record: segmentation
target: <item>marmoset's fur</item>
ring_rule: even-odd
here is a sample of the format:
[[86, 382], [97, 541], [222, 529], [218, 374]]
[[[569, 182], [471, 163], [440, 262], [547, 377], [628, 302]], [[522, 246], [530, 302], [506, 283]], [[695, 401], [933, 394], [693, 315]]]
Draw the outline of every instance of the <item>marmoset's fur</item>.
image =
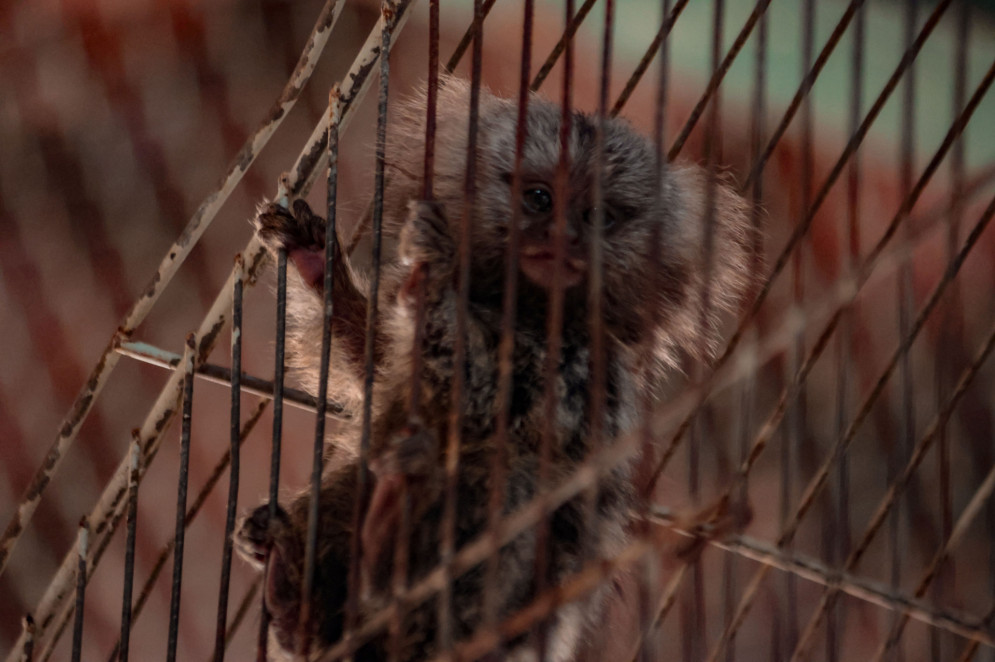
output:
[[[444, 488], [444, 451], [449, 434], [457, 314], [459, 218], [469, 211], [471, 255], [455, 536], [457, 550], [486, 529], [497, 421], [498, 352], [509, 228], [513, 206], [521, 207], [518, 288], [503, 513], [513, 512], [537, 494], [539, 457], [544, 435], [547, 380], [554, 379], [555, 411], [551, 427], [550, 484], [574, 470], [594, 448], [634, 429], [641, 389], [651, 388], [683, 352], [702, 358], [715, 346], [719, 314], [736, 302], [743, 288], [749, 242], [745, 202], [699, 167], [668, 165], [658, 178], [653, 145], [620, 120], [605, 121], [602, 160], [604, 387], [600, 440], [591, 439], [591, 351], [588, 290], [597, 119], [579, 113], [572, 115], [567, 199], [556, 200], [555, 180], [560, 153], [561, 108], [537, 98], [530, 99], [520, 191], [512, 190], [517, 106], [482, 91], [479, 110], [476, 206], [463, 210], [470, 87], [455, 79], [444, 79], [439, 91], [434, 202], [419, 202], [425, 98], [412, 101], [393, 122], [387, 152], [389, 175], [384, 206], [385, 232], [400, 235], [399, 257], [385, 266], [378, 305], [381, 319], [376, 338], [376, 379], [372, 404], [371, 458], [376, 475], [369, 518], [360, 535], [369, 582], [363, 613], [387, 604], [393, 563], [398, 475], [407, 477], [411, 502], [409, 580], [418, 580], [438, 564]], [[272, 251], [285, 247], [301, 278], [288, 277], [288, 364], [301, 385], [317, 393], [322, 319], [324, 222], [297, 200], [292, 213], [274, 204], [263, 207], [256, 220], [259, 236]], [[237, 538], [244, 555], [268, 566], [266, 597], [275, 641], [286, 651], [298, 650], [298, 619], [309, 497], [304, 493], [271, 521], [265, 504], [244, 520]], [[625, 541], [631, 495], [628, 466], [622, 466], [601, 481], [591, 519], [578, 496], [550, 514], [546, 585], [553, 585], [593, 558], [612, 555]], [[310, 646], [313, 651], [333, 645], [342, 634], [356, 476], [354, 463], [326, 473], [322, 482], [319, 549]], [[329, 437], [330, 448], [354, 452], [359, 443], [367, 289], [336, 247], [334, 282], [333, 354], [328, 396], [356, 414]], [[490, 596], [503, 618], [535, 598], [536, 534], [532, 529], [505, 545], [498, 557], [500, 579]], [[546, 657], [559, 661], [572, 660], [587, 626], [598, 616], [602, 593], [564, 606], [547, 624]], [[547, 374], [547, 326], [555, 268], [555, 217], [562, 204], [566, 219], [566, 254], [559, 277], [565, 289], [559, 369]], [[459, 642], [483, 623], [483, 564], [455, 578], [452, 594], [453, 635]], [[401, 660], [424, 660], [435, 652], [437, 608], [434, 599], [409, 611], [401, 635]], [[421, 281], [425, 290], [424, 341], [420, 354], [418, 419], [408, 417], [415, 328], [411, 293]], [[386, 660], [386, 631], [358, 652], [356, 660]], [[505, 659], [533, 659], [527, 636], [505, 642]], [[712, 212], [713, 260], [706, 266], [704, 231]], [[706, 211], [708, 189], [714, 193], [713, 212]]]

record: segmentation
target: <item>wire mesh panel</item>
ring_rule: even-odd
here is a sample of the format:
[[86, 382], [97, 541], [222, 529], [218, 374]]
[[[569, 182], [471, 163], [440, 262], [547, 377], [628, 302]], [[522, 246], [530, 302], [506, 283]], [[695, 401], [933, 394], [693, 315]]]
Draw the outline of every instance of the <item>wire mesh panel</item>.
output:
[[[984, 3], [840, 0], [699, 2], [328, 1], [324, 3], [190, 6], [176, 2], [135, 12], [72, 5], [3, 8], [6, 152], [0, 159], [0, 290], [9, 311], [0, 398], [10, 506], [0, 548], [2, 638], [7, 659], [235, 659], [792, 660], [995, 659], [995, 528], [991, 350], [995, 344], [991, 219], [995, 212], [995, 44], [991, 11]], [[82, 384], [50, 447], [26, 442], [43, 400], [18, 347], [34, 347], [62, 406]], [[122, 319], [110, 339], [95, 333], [90, 373], [72, 347], [85, 328], [80, 300]], [[162, 220], [175, 241], [153, 257], [140, 238]], [[152, 101], [163, 88], [181, 101], [164, 121]], [[239, 36], [261, 47], [239, 52]]]

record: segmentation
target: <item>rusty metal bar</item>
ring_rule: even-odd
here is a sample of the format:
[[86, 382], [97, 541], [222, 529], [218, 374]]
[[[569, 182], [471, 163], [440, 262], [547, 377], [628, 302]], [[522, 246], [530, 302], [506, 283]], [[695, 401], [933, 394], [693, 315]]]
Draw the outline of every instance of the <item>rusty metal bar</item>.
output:
[[138, 489], [140, 473], [141, 447], [139, 436], [135, 430], [131, 450], [131, 463], [129, 476], [128, 489], [127, 533], [126, 544], [122, 604], [122, 611], [119, 652], [118, 658], [119, 662], [128, 662], [130, 635], [133, 612], [132, 601], [134, 574], [135, 548], [138, 508]]
[[82, 654], [82, 642], [84, 613], [85, 591], [87, 583], [87, 557], [89, 550], [90, 527], [85, 516], [80, 521], [79, 526], [77, 550], [78, 548], [75, 600], [75, 613], [71, 657], [72, 662], [80, 662]]
[[[810, 481], [796, 507], [793, 515], [782, 530], [777, 542], [779, 547], [792, 540], [803, 518], [811, 507], [818, 493], [827, 481], [829, 473], [837, 460], [845, 453], [874, 401], [880, 393], [901, 357], [909, 348], [942, 295], [946, 286], [954, 277], [982, 232], [995, 214], [995, 198], [983, 214], [959, 254], [959, 260], [951, 264], [943, 279], [938, 283], [910, 330], [910, 335], [903, 338], [874, 389], [865, 401], [848, 429], [845, 437], [838, 439], [828, 457]], [[737, 609], [737, 618], [733, 629], [727, 629], [710, 659], [715, 660], [727, 636], [738, 627], [749, 610], [757, 589], [768, 571], [762, 567], [754, 576]], [[750, 457], [740, 470], [741, 475], [746, 475], [764, 447], [764, 439], [769, 437], [783, 409], [785, 398], [783, 393], [780, 403], [756, 437]], [[810, 624], [801, 635], [795, 652], [812, 636], [813, 629]], [[813, 360], [809, 357], [796, 379], [795, 383], [802, 381]], [[827, 337], [824, 331], [812, 352], [812, 356]], [[845, 568], [851, 568], [849, 561]]]
[[[174, 372], [142, 426], [143, 466], [147, 465], [158, 449], [162, 432], [175, 414], [175, 403], [179, 395], [179, 374]], [[344, 80], [348, 80], [342, 100], [340, 133], [351, 116], [351, 110], [368, 88], [370, 66], [380, 56], [379, 39], [367, 40]], [[65, 617], [69, 612], [65, 602], [68, 594], [65, 587], [73, 577], [72, 562], [75, 553], [70, 550], [34, 613], [38, 614], [36, 639], [42, 637], [56, 610]], [[127, 482], [128, 462], [125, 458], [106, 488], [90, 519], [92, 524], [98, 518], [113, 525], [101, 530], [106, 540], [120, 518], [122, 503], [120, 497]], [[206, 357], [225, 322], [231, 294], [233, 276], [229, 276], [229, 282], [215, 301], [197, 333], [199, 362]], [[298, 195], [307, 188], [312, 171], [318, 164], [320, 157], [315, 156], [316, 147], [322, 140], [312, 135], [291, 171], [289, 193]], [[251, 281], [264, 255], [264, 250], [254, 236], [242, 252], [247, 264], [246, 278]], [[400, 0], [395, 13], [400, 27], [407, 16], [406, 9], [411, 0]], [[7, 660], [12, 662], [23, 648], [25, 636], [23, 632]], [[303, 85], [304, 79], [300, 69], [290, 83]], [[18, 535], [24, 523], [16, 518], [10, 525], [18, 530], [14, 534]], [[29, 504], [23, 503], [21, 509], [28, 508], [33, 511], [37, 500]], [[45, 482], [51, 477], [51, 471], [46, 471], [42, 477]], [[95, 374], [105, 371], [99, 364]], [[124, 339], [116, 334], [113, 343]], [[312, 40], [312, 46], [317, 48], [317, 42]], [[8, 537], [4, 534], [4, 546]]]
[[[835, 484], [830, 495], [833, 507], [831, 527], [833, 531], [825, 536], [828, 562], [837, 570], [851, 549], [849, 456], [843, 455], [839, 459]], [[854, 303], [843, 310], [837, 338], [837, 388], [836, 417], [834, 434], [837, 439], [845, 434], [851, 406], [850, 385], [853, 372]], [[847, 175], [847, 232], [844, 245], [839, 248], [845, 259], [843, 270], [851, 279], [857, 272], [859, 263], [860, 227], [861, 155], [855, 152], [849, 163]], [[863, 96], [866, 11], [861, 3], [856, 9], [850, 72], [850, 104], [849, 125], [851, 136], [859, 129]], [[840, 658], [840, 645], [845, 629], [845, 601], [839, 601], [827, 615], [826, 638], [826, 662], [837, 662]]]
[[[950, 195], [951, 213], [948, 219], [946, 250], [949, 262], [955, 259], [964, 213], [964, 206], [961, 198], [965, 177], [965, 140], [962, 134], [954, 142], [950, 159]], [[953, 121], [962, 111], [967, 97], [967, 53], [970, 30], [970, 3], [960, 1], [956, 17], [956, 51], [950, 74], [953, 78], [952, 113]], [[945, 425], [941, 430], [937, 442], [937, 476], [941, 501], [939, 531], [940, 539], [947, 539], [951, 535], [953, 520], [953, 490], [951, 476], [951, 446], [948, 429]], [[935, 346], [941, 350], [965, 346], [963, 301], [959, 282], [954, 282], [950, 289]], [[936, 363], [934, 372], [937, 406], [941, 404], [942, 394], [953, 388], [957, 369], [962, 363], [962, 351], [958, 350], [955, 355]], [[938, 604], [943, 602], [949, 588], [955, 581], [955, 568], [951, 568], [936, 578], [933, 588], [933, 599]], [[932, 630], [930, 634], [931, 656], [936, 662], [944, 657], [944, 640], [939, 630]], [[987, 520], [989, 538], [995, 538], [995, 504], [989, 503], [990, 515]], [[989, 572], [990, 582], [995, 578], [995, 574]]]
[[[180, 363], [182, 356], [142, 342], [123, 342], [114, 350], [120, 354], [159, 367], [172, 370]], [[241, 391], [272, 400], [274, 396], [274, 382], [241, 372], [237, 379]], [[215, 384], [231, 387], [234, 382], [231, 369], [208, 363], [202, 363], [196, 367], [195, 376]], [[283, 398], [285, 403], [313, 413], [317, 412], [317, 399], [301, 390], [284, 387]], [[340, 404], [329, 401], [326, 406], [326, 415], [339, 419], [349, 417]]]
[[[275, 355], [272, 427], [268, 502], [269, 520], [275, 521], [278, 513], [279, 483], [282, 447], [283, 411], [283, 397], [285, 370], [287, 261], [288, 257], [286, 248], [281, 246], [277, 254], [277, 273]], [[257, 662], [266, 662], [268, 647], [268, 634], [271, 616], [266, 606], [265, 591], [260, 601], [261, 614], [257, 642]], [[289, 197], [289, 174], [281, 175], [276, 202], [285, 208], [290, 208], [292, 203]], [[269, 564], [263, 568], [264, 585], [267, 581]]]
[[[232, 536], [234, 529], [237, 506], [240, 473], [241, 413], [241, 385], [240, 381], [242, 352], [242, 307], [243, 297], [244, 263], [243, 257], [239, 253], [235, 258], [235, 274], [232, 305], [231, 356], [231, 384], [229, 458], [230, 468], [225, 530], [223, 540], [221, 571], [218, 606], [216, 618], [215, 639], [213, 662], [223, 662], [225, 650], [225, 641], [233, 545]], [[122, 650], [126, 649], [124, 637], [122, 637]]]
[[[750, 308], [741, 318], [740, 323], [721, 356], [713, 363], [712, 370], [719, 370], [729, 358], [749, 324], [759, 311], [775, 279], [787, 263], [794, 248], [807, 232], [816, 213], [845, 164], [859, 145], [890, 92], [898, 82], [900, 75], [911, 61], [951, 0], [941, 0], [919, 34], [912, 51], [907, 51], [901, 63], [862, 123], [859, 134], [852, 137], [840, 158], [814, 199], [810, 211], [796, 228]], [[955, 139], [962, 131], [991, 84], [995, 71], [994, 62], [969, 102], [947, 133], [942, 143], [891, 221], [885, 232], [868, 254], [858, 272], [856, 292], [873, 270], [879, 257], [911, 210]], [[670, 440], [654, 471], [654, 483], [659, 477], [679, 445], [693, 416], [693, 411]], [[839, 322], [839, 312], [832, 319], [824, 332], [829, 332]], [[705, 379], [706, 384], [713, 378], [709, 376]]]
[[[995, 468], [993, 466], [962, 512], [945, 543], [931, 561], [923, 573], [914, 592], [915, 598], [920, 599], [926, 594], [933, 580], [937, 577], [942, 565], [950, 556], [964, 537], [969, 527], [985, 505], [995, 489]], [[878, 662], [900, 642], [901, 635], [909, 619], [908, 615], [902, 613], [875, 655], [874, 662]]]
[[[561, 56], [572, 41], [575, 34], [595, 4], [596, 0], [586, 0], [575, 15], [572, 10], [573, 5], [571, 3], [570, 13], [567, 17], [563, 34], [546, 59], [533, 79], [530, 88], [533, 92], [538, 91]], [[565, 70], [564, 76], [568, 75]]]
[[[898, 397], [899, 427], [898, 437], [888, 453], [885, 481], [891, 484], [906, 461], [915, 441], [915, 418], [913, 410], [913, 370], [911, 352], [904, 352], [899, 362], [896, 388]], [[904, 78], [902, 102], [901, 137], [899, 145], [899, 189], [902, 199], [908, 198], [913, 182], [915, 113], [916, 62], [911, 62]], [[892, 587], [896, 590], [901, 585], [905, 558], [905, 545], [902, 539], [912, 531], [908, 504], [904, 498], [897, 503], [888, 522], [889, 573]], [[901, 339], [907, 337], [910, 321], [915, 307], [911, 255], [903, 260], [899, 272], [895, 294], [898, 311], [898, 334]], [[903, 28], [905, 49], [909, 48], [915, 33], [917, 8], [915, 0], [905, 0]], [[904, 658], [903, 652], [897, 648], [892, 659], [899, 662]], [[897, 623], [898, 614], [891, 614], [892, 624]], [[909, 225], [904, 225], [903, 232], [910, 232]]]
[[166, 658], [168, 662], [175, 662], [177, 645], [186, 524], [185, 519], [187, 504], [187, 493], [189, 473], [190, 438], [191, 431], [194, 372], [196, 348], [196, 337], [192, 333], [187, 336], [183, 365], [183, 388], [179, 464], [179, 474], [177, 484], [177, 497], [176, 522], [173, 551], [173, 567]]
[[317, 571], [318, 545], [320, 518], [319, 508], [325, 439], [325, 421], [332, 336], [332, 320], [334, 313], [334, 292], [335, 248], [337, 241], [337, 219], [336, 215], [338, 160], [338, 120], [336, 116], [340, 91], [337, 85], [329, 92], [328, 172], [326, 188], [325, 261], [323, 279], [323, 317], [318, 389], [314, 439], [312, 450], [312, 467], [305, 548], [304, 574], [302, 583], [297, 638], [300, 647], [296, 652], [306, 659], [310, 652], [312, 623], [311, 605]]
[[770, 4], [770, 0], [758, 0], [756, 5], [720, 64], [713, 67], [713, 73], [701, 97], [668, 152], [668, 160], [674, 160], [680, 152], [713, 95], [717, 94], [719, 86], [740, 51], [752, 32], [760, 16], [764, 14]]
[[[846, 571], [852, 571], [858, 564], [873, 538], [880, 529], [925, 455], [936, 439], [942, 426], [946, 424], [954, 409], [995, 346], [995, 326], [967, 368], [963, 372], [956, 387], [917, 443], [911, 450], [908, 462], [899, 476], [891, 483], [885, 496], [880, 502], [862, 537], [848, 557], [844, 567]], [[805, 629], [791, 660], [805, 659], [809, 640], [820, 623], [827, 608], [837, 595], [831, 586], [822, 597], [816, 610]], [[984, 216], [990, 220], [995, 210], [995, 199]], [[976, 508], [972, 506], [964, 510], [969, 518], [973, 518]], [[975, 495], [981, 495], [985, 489], [990, 493], [991, 486], [984, 486]], [[956, 543], [951, 537], [947, 544]]]
[[[666, 49], [666, 41], [676, 21], [690, 0], [678, 0], [671, 10], [668, 1], [664, 6], [664, 12], [661, 17], [661, 25], [649, 46], [630, 76], [615, 102], [610, 113], [612, 117], [617, 116], [627, 102], [635, 88], [658, 53], [661, 53], [661, 63], [666, 59], [662, 56]], [[661, 107], [658, 102], [657, 109]], [[665, 70], [666, 65], [662, 65]]]
[[[570, 144], [573, 127], [572, 91], [574, 70], [574, 45], [572, 28], [580, 22], [575, 22], [573, 0], [564, 2], [564, 24], [563, 71], [561, 93], [561, 109], [558, 131], [559, 155], [553, 182], [553, 210], [554, 220], [551, 234], [554, 260], [552, 284], [548, 301], [543, 393], [543, 420], [541, 426], [537, 475], [535, 492], [540, 495], [550, 489], [552, 449], [558, 446], [556, 376], [560, 367], [565, 297], [563, 266], [566, 254], [568, 202], [571, 198], [569, 178], [571, 166]], [[535, 553], [533, 575], [533, 590], [537, 593], [544, 592], [548, 584], [550, 516], [553, 510], [544, 511], [535, 529]], [[540, 660], [545, 659], [547, 648], [548, 622], [538, 622], [529, 636]]]
[[[532, 62], [535, 0], [525, 0], [523, 8], [523, 22], [515, 139], [515, 151], [512, 172], [510, 210], [507, 241], [508, 245], [503, 283], [501, 333], [498, 348], [498, 373], [496, 399], [495, 445], [491, 473], [492, 479], [488, 508], [487, 531], [495, 537], [500, 535], [500, 525], [505, 495], [505, 483], [508, 472], [508, 429], [514, 372], [513, 357], [517, 306], [518, 272], [522, 213], [519, 197], [524, 186], [522, 164], [528, 129], [529, 84]], [[497, 587], [500, 564], [498, 554], [488, 558], [485, 572], [483, 604], [485, 626], [495, 627], [498, 621]]]
[[[230, 448], [218, 461], [186, 512], [185, 526], [190, 527], [224, 472], [229, 467], [231, 460]], [[171, 539], [162, 549], [146, 580], [132, 609], [132, 621], [137, 620], [154, 589], [157, 581], [174, 549], [175, 539]], [[258, 403], [241, 428], [239, 435], [239, 446], [243, 443], [261, 418], [269, 403], [265, 400]], [[115, 662], [124, 640], [117, 642], [107, 658], [107, 662]], [[232, 633], [229, 627], [226, 635], [225, 646]]]
[[[852, 0], [849, 4], [796, 92], [777, 126], [772, 133], [765, 148], [754, 160], [754, 164], [744, 183], [742, 190], [748, 190], [762, 175], [770, 156], [785, 134], [799, 108], [808, 95], [826, 63], [851, 22], [862, 8], [866, 0]], [[856, 126], [851, 131], [851, 135], [856, 135]]]
[[[608, 118], [611, 75], [615, 5], [614, 0], [606, 0], [602, 38], [601, 63], [597, 118], [595, 129], [595, 158], [592, 171], [592, 223], [590, 229], [588, 301], [588, 326], [590, 330], [590, 378], [588, 390], [589, 421], [588, 442], [590, 449], [601, 445], [604, 435], [604, 416], [607, 388], [606, 345], [603, 314], [604, 294], [604, 223], [605, 171], [604, 160], [605, 124]], [[597, 516], [597, 502], [599, 490], [597, 486], [583, 494], [582, 515], [582, 531], [587, 531], [586, 540], [582, 541], [582, 558], [586, 560], [597, 558], [601, 537], [601, 522]]]
[[[381, 57], [378, 99], [373, 217], [372, 276], [368, 301], [365, 334], [365, 377], [364, 381], [361, 432], [357, 470], [357, 487], [350, 540], [348, 583], [348, 596], [345, 607], [344, 641], [350, 642], [359, 622], [359, 609], [362, 549], [359, 535], [367, 512], [371, 483], [371, 477], [368, 464], [372, 429], [372, 399], [375, 374], [375, 342], [378, 320], [378, 300], [380, 279], [386, 138], [387, 106], [390, 73], [388, 57]], [[389, 53], [397, 17], [395, 13], [397, 8], [390, 0], [383, 0], [381, 6], [381, 53]]]
[[22, 651], [22, 655], [17, 662], [32, 662], [33, 658], [34, 639], [36, 628], [34, 620], [31, 614], [26, 614], [22, 620], [22, 630], [24, 641], [25, 642]]
[[208, 195], [194, 214], [179, 238], [167, 252], [147, 287], [125, 316], [59, 427], [59, 432], [24, 493], [15, 513], [0, 539], [0, 575], [4, 570], [8, 560], [24, 529], [28, 524], [46, 487], [57, 471], [70, 446], [117, 363], [116, 345], [129, 337], [145, 318], [186, 257], [265, 145], [297, 101], [313, 70], [344, 4], [344, 0], [328, 0], [322, 10], [296, 68], [266, 118], [251, 136], [233, 160], [219, 187]]
[[[937, 610], [935, 606], [927, 602], [892, 592], [887, 586], [847, 573], [841, 573], [815, 559], [795, 554], [789, 555], [777, 547], [746, 536], [736, 536], [728, 540], [709, 540], [708, 545], [724, 551], [794, 575], [825, 587], [837, 589], [866, 603], [899, 613], [935, 628], [995, 646], [995, 638], [983, 627], [960, 615]], [[657, 516], [662, 524], [669, 526], [673, 519], [663, 514]], [[686, 535], [692, 534], [672, 528], [675, 533]]]
[[[471, 22], [453, 53], [445, 65], [445, 70], [448, 74], [453, 72], [476, 34], [476, 26], [474, 22]], [[485, 19], [497, 0], [486, 0], [483, 4], [481, 11]]]
[[436, 645], [441, 652], [448, 653], [453, 648], [452, 591], [453, 578], [449, 569], [455, 546], [457, 499], [466, 384], [465, 380], [467, 361], [467, 332], [470, 290], [471, 228], [476, 216], [479, 110], [480, 104], [484, 30], [481, 0], [474, 0], [474, 38], [472, 46], [470, 100], [462, 208], [459, 225], [457, 280], [458, 284], [453, 355], [453, 370], [447, 444], [445, 453], [443, 510], [440, 528], [440, 565], [446, 577], [442, 589], [437, 599], [437, 619]]

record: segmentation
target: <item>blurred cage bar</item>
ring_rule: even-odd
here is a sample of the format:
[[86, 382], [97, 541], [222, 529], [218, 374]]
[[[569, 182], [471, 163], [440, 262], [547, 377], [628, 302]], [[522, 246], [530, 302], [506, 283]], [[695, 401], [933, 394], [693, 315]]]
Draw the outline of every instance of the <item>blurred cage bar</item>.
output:
[[[283, 385], [281, 315], [266, 292], [242, 305], [265, 257], [245, 220], [264, 196], [305, 196], [333, 158], [329, 207], [337, 196], [340, 237], [362, 237], [375, 165], [370, 150], [387, 105], [430, 76], [429, 59], [514, 98], [520, 78], [511, 44], [532, 54], [522, 82], [558, 104], [565, 89], [576, 108], [623, 115], [658, 142], [668, 159], [698, 160], [730, 172], [763, 231], [752, 290], [712, 364], [678, 373], [651, 411], [653, 497], [645, 513], [657, 530], [681, 531], [675, 514], [744, 494], [754, 513], [746, 531], [710, 542], [687, 564], [653, 536], [636, 535], [618, 558], [604, 559], [545, 595], [512, 626], [528, 628], [566, 598], [604, 581], [620, 585], [600, 639], [586, 646], [581, 659], [784, 660], [995, 660], [995, 371], [988, 356], [995, 342], [995, 240], [987, 227], [995, 210], [995, 18], [985, 2], [853, 0], [774, 0], [522, 2], [518, 1], [230, 3], [219, 0], [199, 6], [177, 1], [149, 4], [31, 3], [0, 8], [3, 153], [0, 160], [0, 304], [5, 312], [0, 397], [7, 527], [0, 542], [0, 648], [7, 660], [159, 658], [242, 659], [257, 654], [258, 578], [230, 556], [234, 516], [285, 487], [304, 487], [321, 452], [308, 453], [324, 403]], [[582, 491], [633, 442], [619, 438], [563, 487], [568, 496]], [[454, 647], [459, 659], [475, 659], [488, 651], [487, 632]], [[456, 550], [458, 564], [485, 561], [486, 548]], [[52, 424], [83, 383], [47, 452]], [[425, 582], [408, 590], [424, 598], [446, 587]], [[531, 508], [514, 526], [536, 526], [542, 508]], [[165, 430], [179, 414], [179, 444]], [[230, 327], [232, 352], [215, 349]], [[123, 320], [108, 342], [106, 319]]]

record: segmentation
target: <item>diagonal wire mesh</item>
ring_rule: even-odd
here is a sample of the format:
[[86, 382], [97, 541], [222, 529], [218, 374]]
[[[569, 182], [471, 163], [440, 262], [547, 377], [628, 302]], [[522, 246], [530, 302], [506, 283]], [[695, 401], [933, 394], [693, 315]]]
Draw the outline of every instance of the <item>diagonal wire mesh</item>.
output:
[[[53, 520], [42, 502], [78, 477], [64, 462], [78, 436], [105, 433], [103, 401], [121, 396], [114, 380], [122, 356], [171, 371], [147, 410], [117, 466], [106, 464], [77, 538], [43, 583], [28, 617], [12, 615], [9, 659], [48, 660], [71, 645], [73, 660], [99, 645], [109, 660], [148, 656], [136, 624], [165, 622], [167, 659], [197, 655], [221, 661], [236, 637], [261, 660], [274, 645], [267, 617], [267, 578], [245, 573], [231, 556], [235, 515], [269, 486], [270, 517], [286, 494], [288, 461], [312, 481], [298, 654], [307, 659], [356, 659], [370, 642], [391, 639], [389, 659], [401, 659], [407, 619], [431, 604], [437, 629], [423, 659], [470, 660], [505, 653], [526, 640], [542, 659], [559, 659], [548, 637], [556, 618], [609, 584], [617, 587], [603, 612], [608, 628], [587, 634], [576, 659], [976, 659], [992, 652], [993, 550], [992, 346], [991, 232], [995, 155], [978, 137], [991, 131], [995, 72], [990, 15], [966, 2], [807, 2], [799, 13], [765, 0], [749, 3], [662, 1], [641, 30], [624, 3], [592, 0], [563, 8], [528, 1], [521, 8], [477, 0], [460, 9], [410, 1], [372, 3], [369, 34], [322, 54], [348, 3], [330, 0], [322, 6], [293, 73], [262, 125], [247, 137], [217, 188], [207, 194], [113, 334], [11, 514], [0, 544], [0, 579], [10, 586], [22, 544], [31, 545], [32, 528]], [[500, 80], [507, 33], [522, 36], [518, 94], [512, 191], [522, 187], [529, 90], [556, 100], [562, 128], [578, 120], [574, 107], [595, 108], [595, 232], [603, 233], [604, 121], [619, 114], [654, 129], [658, 162], [700, 159], [711, 171], [724, 166], [750, 202], [754, 234], [747, 298], [714, 361], [697, 363], [642, 399], [640, 423], [616, 437], [593, 424], [594, 449], [567, 472], [550, 473], [557, 394], [548, 379], [535, 494], [514, 512], [502, 512], [516, 319], [512, 296], [503, 302], [497, 387], [497, 440], [486, 525], [458, 546], [454, 537], [465, 385], [459, 368], [452, 389], [439, 565], [418, 578], [407, 577], [407, 548], [398, 546], [389, 600], [365, 604], [360, 563], [350, 566], [343, 638], [319, 649], [309, 637], [321, 515], [316, 497], [337, 456], [322, 451], [326, 434], [351, 418], [347, 407], [283, 384], [284, 310], [278, 306], [274, 379], [243, 372], [242, 288], [254, 284], [266, 258], [258, 239], [249, 237], [220, 290], [208, 284], [207, 227], [237, 191], [258, 199], [262, 179], [252, 165], [300, 98], [311, 109], [299, 151], [275, 195], [286, 204], [305, 195], [329, 167], [325, 323], [320, 384], [339, 367], [328, 357], [334, 311], [332, 237], [347, 237], [345, 254], [371, 274], [362, 422], [349, 558], [360, 559], [360, 531], [377, 482], [369, 466], [377, 347], [379, 273], [394, 249], [382, 206], [394, 162], [386, 135], [394, 119], [387, 99], [425, 73], [391, 51], [396, 47], [429, 63], [429, 99], [437, 92], [440, 46], [455, 49], [444, 69], [472, 81], [462, 220], [454, 366], [467, 364], [471, 218], [482, 184], [476, 166], [479, 87]], [[99, 14], [72, 14], [66, 21], [86, 36], [83, 48], [152, 182], [151, 198], [175, 217], [182, 183], [138, 108], [136, 84], [120, 71], [124, 45]], [[584, 502], [593, 514], [605, 479], [631, 465], [638, 498], [629, 515], [627, 541], [608, 556], [588, 555], [572, 572], [550, 583], [545, 552], [563, 533], [551, 524], [557, 508]], [[485, 599], [481, 624], [470, 633], [454, 631], [457, 582], [484, 567], [484, 586], [498, 586], [501, 549], [527, 534], [536, 536], [534, 592], [507, 614]], [[167, 12], [230, 153], [244, 135], [207, 43], [210, 23], [178, 5]], [[156, 306], [187, 260], [206, 313], [186, 340], [183, 357], [141, 337], [162, 320]], [[602, 236], [592, 244], [590, 408], [598, 422], [612, 387], [603, 366]], [[197, 378], [230, 386], [229, 446], [208, 472], [198, 465], [208, 428], [196, 423], [221, 410]], [[49, 169], [69, 168], [67, 200], [108, 223], [73, 156], [73, 141], [55, 136], [46, 155]], [[699, 334], [707, 326], [715, 281], [718, 179], [709, 177], [705, 195], [704, 269]], [[147, 509], [151, 479], [178, 489], [175, 532], [165, 543], [142, 530]], [[376, 147], [373, 203], [366, 183], [354, 202], [341, 202], [357, 169], [345, 131], [352, 119]], [[13, 265], [28, 198], [4, 184], [5, 265]], [[556, 374], [563, 349], [563, 288], [553, 286], [546, 375]], [[221, 557], [183, 553], [188, 533], [198, 546], [197, 513], [224, 499], [210, 537]], [[167, 426], [182, 411], [178, 478], [155, 478]], [[304, 90], [323, 57], [339, 62], [327, 111]], [[113, 582], [104, 555], [119, 556], [124, 572], [114, 618], [88, 605]], [[181, 600], [201, 566], [220, 568], [210, 602]], [[429, 102], [423, 198], [433, 198], [435, 106]], [[257, 421], [272, 415], [273, 444], [240, 457]], [[561, 136], [557, 199], [566, 197], [570, 153], [567, 129]], [[13, 53], [41, 81], [45, 64], [16, 38]], [[19, 82], [13, 97], [22, 117], [37, 106], [31, 84]], [[172, 557], [171, 606], [155, 606], [160, 576]], [[247, 359], [253, 370], [264, 369], [271, 350], [254, 338]], [[415, 362], [409, 425], [418, 424], [419, 365]], [[232, 357], [210, 357], [230, 321]], [[290, 440], [309, 426], [315, 442], [309, 455]], [[380, 90], [375, 112], [361, 103], [378, 75]], [[521, 274], [513, 256], [503, 276], [509, 293]], [[193, 505], [186, 505], [188, 479], [205, 478]], [[212, 620], [209, 641], [192, 634], [195, 620]], [[121, 302], [121, 273], [100, 281]], [[282, 253], [277, 270], [281, 304], [289, 262]], [[515, 211], [508, 239], [515, 257], [521, 219]], [[558, 208], [554, 236], [566, 236], [567, 211]], [[4, 10], [0, 25], [13, 30], [24, 17]], [[787, 50], [796, 59], [790, 76], [775, 59]], [[941, 122], [929, 97], [950, 96]], [[790, 50], [782, 31], [790, 22], [801, 47]], [[31, 272], [5, 268], [0, 285]], [[227, 498], [213, 490], [230, 470]], [[229, 592], [243, 596], [229, 620]], [[690, 73], [696, 39], [702, 70]], [[255, 404], [244, 421], [239, 406], [247, 397]], [[423, 291], [413, 328], [423, 325]], [[101, 238], [88, 232], [91, 254]], [[61, 639], [73, 619], [72, 642]]]

